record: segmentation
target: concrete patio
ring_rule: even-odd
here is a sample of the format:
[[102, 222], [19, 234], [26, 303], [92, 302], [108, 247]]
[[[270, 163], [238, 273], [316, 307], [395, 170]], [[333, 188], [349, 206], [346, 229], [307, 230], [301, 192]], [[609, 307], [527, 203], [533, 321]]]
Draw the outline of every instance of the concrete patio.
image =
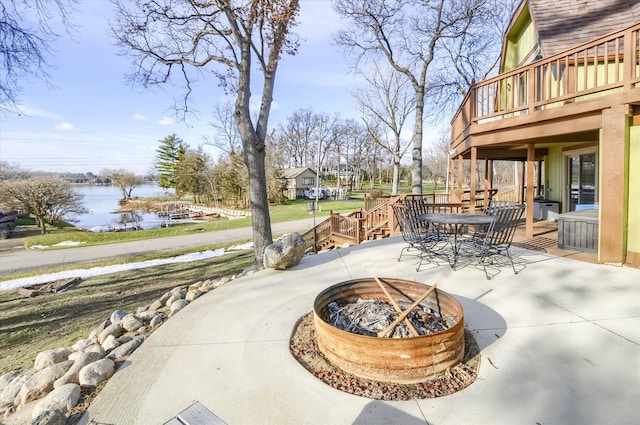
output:
[[[298, 266], [285, 271], [266, 270], [242, 277], [201, 297], [158, 329], [126, 362], [97, 397], [82, 420], [83, 424], [162, 424], [197, 401], [228, 424], [550, 424], [569, 423], [592, 424], [636, 424], [640, 418], [636, 407], [640, 397], [640, 270], [583, 262], [517, 248], [512, 249], [525, 269], [518, 276], [506, 267], [493, 280], [486, 280], [483, 271], [470, 266], [453, 272], [447, 265], [415, 271], [414, 259], [395, 260], [404, 243], [399, 236], [353, 247], [306, 256]], [[429, 284], [437, 281], [441, 289], [455, 296], [464, 307], [466, 327], [474, 332], [482, 351], [479, 378], [465, 390], [443, 398], [393, 402], [382, 402], [347, 394], [328, 386], [313, 377], [289, 354], [289, 338], [296, 321], [311, 310], [314, 298], [323, 288], [348, 279], [374, 276], [410, 279]]]

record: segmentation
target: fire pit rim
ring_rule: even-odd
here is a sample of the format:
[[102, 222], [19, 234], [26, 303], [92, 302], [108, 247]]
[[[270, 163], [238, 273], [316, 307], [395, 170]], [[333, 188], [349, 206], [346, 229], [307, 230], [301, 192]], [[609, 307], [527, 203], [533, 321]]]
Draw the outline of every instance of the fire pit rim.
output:
[[[419, 305], [429, 305], [437, 295], [437, 307], [446, 309], [444, 316], [453, 314], [454, 322], [446, 329], [440, 332], [404, 338], [385, 338], [356, 334], [335, 327], [322, 316], [323, 310], [331, 301], [339, 300], [340, 287], [347, 287], [346, 295], [341, 299], [355, 299], [361, 295], [375, 293], [375, 298], [383, 300], [387, 297], [372, 278], [359, 278], [337, 283], [326, 288], [318, 294], [314, 302], [313, 312], [317, 343], [320, 350], [327, 359], [336, 366], [357, 376], [382, 382], [413, 383], [422, 382], [432, 376], [460, 362], [464, 354], [464, 313], [461, 305], [454, 297], [444, 291], [437, 289]], [[409, 300], [419, 298], [429, 286], [419, 282], [396, 278], [381, 278], [385, 283], [393, 285], [391, 292], [400, 293]]]

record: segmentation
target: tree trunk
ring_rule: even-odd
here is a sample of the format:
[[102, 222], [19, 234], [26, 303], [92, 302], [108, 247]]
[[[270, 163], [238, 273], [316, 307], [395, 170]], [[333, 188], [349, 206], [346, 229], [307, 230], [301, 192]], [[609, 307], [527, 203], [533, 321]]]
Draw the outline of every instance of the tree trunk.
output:
[[41, 234], [45, 234], [46, 232], [46, 222], [44, 217], [40, 216], [35, 216], [38, 227], [40, 227], [41, 231]]
[[250, 170], [253, 170], [249, 174], [249, 193], [252, 216], [252, 226], [254, 242], [255, 264], [258, 267], [262, 267], [263, 256], [265, 248], [272, 243], [272, 235], [267, 190], [266, 191], [265, 153], [264, 149], [258, 151], [252, 143], [252, 149], [245, 150], [245, 160]]
[[416, 89], [415, 127], [412, 137], [412, 159], [411, 176], [412, 194], [422, 194], [422, 147], [424, 103], [424, 90]]
[[394, 158], [393, 167], [392, 194], [391, 192], [392, 196], [397, 196], [398, 194], [399, 187], [400, 171], [400, 163], [399, 158]]

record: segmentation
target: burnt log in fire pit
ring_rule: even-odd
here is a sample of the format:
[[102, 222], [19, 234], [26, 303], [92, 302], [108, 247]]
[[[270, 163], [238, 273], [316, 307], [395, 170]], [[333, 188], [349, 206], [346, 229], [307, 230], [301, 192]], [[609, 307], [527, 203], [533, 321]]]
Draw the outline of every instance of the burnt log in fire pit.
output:
[[[317, 344], [323, 355], [336, 366], [345, 371], [366, 379], [383, 382], [406, 384], [419, 383], [459, 363], [464, 353], [464, 323], [462, 306], [451, 296], [445, 292], [417, 282], [391, 278], [381, 278], [378, 283], [376, 278], [366, 278], [347, 281], [331, 286], [320, 293], [315, 299], [313, 313]], [[389, 302], [388, 294], [402, 310], [406, 310], [418, 300], [424, 296], [429, 289], [433, 290], [425, 299], [418, 304], [418, 308], [433, 311], [446, 325], [443, 330], [432, 333], [402, 338], [391, 338], [356, 334], [339, 328], [330, 323], [328, 319], [335, 304], [342, 306], [364, 299], [371, 299]]]

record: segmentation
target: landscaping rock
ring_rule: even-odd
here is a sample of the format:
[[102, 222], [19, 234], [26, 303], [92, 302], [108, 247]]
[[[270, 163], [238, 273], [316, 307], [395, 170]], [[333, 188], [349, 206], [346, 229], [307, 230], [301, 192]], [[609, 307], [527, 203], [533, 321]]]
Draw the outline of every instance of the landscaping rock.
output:
[[22, 371], [18, 370], [15, 370], [4, 374], [0, 376], [0, 394], [10, 385], [12, 381], [14, 381], [17, 377], [21, 375]]
[[53, 365], [39, 371], [34, 374], [22, 385], [14, 403], [17, 407], [23, 405], [31, 401], [39, 399], [53, 390], [53, 385], [55, 381], [66, 373], [69, 368], [73, 365], [74, 361], [65, 361]]
[[83, 353], [75, 360], [73, 364], [65, 374], [55, 381], [53, 385], [56, 389], [71, 383], [78, 384], [79, 382], [78, 374], [83, 367], [100, 359], [104, 357], [104, 355], [100, 355], [100, 353], [94, 352], [86, 352], [88, 353]]
[[154, 310], [147, 310], [137, 315], [139, 319], [146, 323], [150, 322], [156, 315], [160, 314], [158, 311]]
[[12, 407], [20, 390], [25, 383], [32, 375], [32, 371], [21, 370], [23, 371], [16, 371], [3, 375], [7, 379], [12, 378], [10, 382], [5, 386], [0, 393], [0, 413], [5, 413], [7, 408]]
[[165, 305], [163, 301], [161, 300], [157, 300], [149, 306], [149, 309], [153, 311], [156, 311], [160, 309]]
[[208, 280], [204, 282], [200, 289], [204, 291], [204, 292], [208, 292], [231, 281], [231, 279], [227, 277], [222, 277], [224, 278], [221, 278], [217, 281]]
[[109, 352], [114, 349], [120, 345], [117, 338], [113, 335], [109, 335], [101, 345], [101, 347], [104, 351], [105, 352]]
[[263, 264], [265, 268], [272, 268], [278, 270], [283, 270], [287, 268], [298, 264], [304, 256], [305, 250], [305, 242], [303, 237], [297, 233], [292, 233], [284, 236], [273, 242], [273, 244], [267, 246], [264, 251], [264, 257]]
[[56, 410], [65, 415], [65, 413], [77, 405], [81, 394], [81, 387], [75, 383], [68, 383], [55, 389], [35, 405], [31, 418], [35, 419], [46, 411]]
[[66, 416], [57, 410], [46, 410], [37, 417], [31, 421], [29, 425], [65, 425], [67, 420]]
[[159, 302], [163, 305], [165, 305], [168, 299], [173, 295], [171, 292], [166, 292], [159, 300]]
[[155, 316], [154, 316], [152, 320], [150, 321], [149, 326], [152, 326], [150, 327], [155, 328], [159, 326], [163, 323], [165, 317], [164, 314], [159, 314]]
[[121, 324], [124, 330], [128, 332], [133, 332], [140, 328], [143, 324], [140, 320], [139, 318], [132, 314], [128, 314], [121, 320]]
[[99, 344], [95, 344], [87, 349], [85, 352], [92, 352], [99, 353], [103, 358], [106, 354], [106, 350]]
[[105, 358], [84, 366], [79, 373], [79, 382], [81, 386], [97, 386], [99, 383], [108, 379], [115, 373], [115, 364], [111, 359]]
[[121, 310], [117, 310], [113, 312], [110, 317], [110, 320], [112, 324], [119, 323], [128, 313]]
[[180, 299], [173, 302], [170, 307], [170, 311], [169, 315], [170, 317], [172, 316], [182, 309], [188, 305], [188, 301], [187, 301], [183, 299]]
[[126, 334], [122, 336], [117, 340], [120, 346], [127, 343], [133, 339], [133, 336], [129, 334]]
[[188, 286], [188, 291], [193, 291], [200, 288], [202, 286], [204, 282], [203, 281], [199, 281], [194, 283], [193, 283]]
[[78, 340], [71, 348], [71, 351], [76, 352], [80, 352], [84, 351], [89, 347], [97, 343], [97, 336], [95, 337]]
[[149, 308], [148, 304], [147, 306], [143, 306], [139, 307], [135, 310], [134, 314], [139, 317], [140, 314], [148, 310]]
[[185, 300], [189, 302], [191, 302], [199, 297], [203, 294], [203, 291], [199, 289], [196, 289], [189, 291], [185, 297]]
[[90, 333], [89, 338], [95, 337], [97, 338], [103, 330], [107, 328], [110, 324], [111, 326], [111, 321], [108, 319], [104, 321]]
[[170, 292], [174, 298], [175, 296], [176, 298], [177, 299], [184, 299], [187, 293], [187, 289], [186, 288], [178, 287], [174, 287]]
[[135, 337], [130, 341], [124, 344], [123, 344], [116, 348], [110, 353], [106, 357], [112, 360], [117, 360], [128, 355], [137, 349], [138, 347], [144, 340], [140, 337]]
[[69, 355], [72, 352], [66, 348], [58, 348], [54, 349], [45, 351], [39, 353], [36, 357], [33, 368], [36, 370], [41, 370], [60, 362], [67, 360]]
[[106, 328], [100, 333], [98, 337], [98, 341], [99, 341], [101, 345], [109, 335], [112, 335], [117, 338], [123, 334], [123, 330], [121, 324], [119, 323], [113, 323]]
[[150, 326], [145, 325], [145, 326], [140, 327], [137, 332], [140, 335], [145, 335], [152, 331], [152, 327]]

